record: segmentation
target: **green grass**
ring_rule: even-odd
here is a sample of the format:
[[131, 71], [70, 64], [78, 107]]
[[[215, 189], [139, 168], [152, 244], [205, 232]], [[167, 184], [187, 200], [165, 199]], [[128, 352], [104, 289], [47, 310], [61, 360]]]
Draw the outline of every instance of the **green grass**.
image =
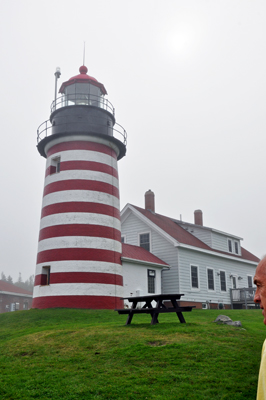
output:
[[135, 315], [130, 326], [125, 326], [126, 315], [119, 316], [115, 311], [95, 310], [49, 309], [41, 310], [20, 311], [13, 313], [0, 314], [0, 399], [14, 400], [19, 399], [61, 399], [158, 399], [162, 400], [179, 399], [226, 399], [230, 400], [255, 399], [260, 358], [262, 344], [266, 336], [266, 330], [260, 310], [230, 310], [222, 312], [234, 320], [241, 320], [243, 328], [214, 324], [213, 321], [222, 311], [216, 310], [194, 310], [190, 313], [184, 313], [187, 324], [180, 324], [175, 314], [164, 314], [159, 317], [160, 323], [151, 327], [149, 315]]

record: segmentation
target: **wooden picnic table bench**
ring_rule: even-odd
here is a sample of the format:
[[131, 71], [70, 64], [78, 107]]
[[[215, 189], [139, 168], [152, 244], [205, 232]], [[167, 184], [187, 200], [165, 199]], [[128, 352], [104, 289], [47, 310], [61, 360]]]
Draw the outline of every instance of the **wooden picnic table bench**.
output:
[[[126, 325], [130, 324], [133, 318], [134, 314], [139, 314], [146, 313], [150, 314], [152, 318], [151, 323], [152, 325], [158, 323], [158, 314], [163, 313], [175, 312], [181, 323], [186, 323], [183, 312], [190, 312], [194, 306], [179, 306], [178, 302], [183, 294], [154, 294], [152, 295], [131, 297], [121, 298], [121, 300], [127, 300], [132, 303], [132, 307], [127, 309], [115, 309], [120, 314], [128, 314]], [[169, 301], [172, 303], [172, 307], [166, 307], [163, 301]], [[156, 305], [154, 308], [151, 302], [156, 301]], [[140, 304], [138, 308], [138, 303], [143, 303], [144, 301], [144, 304], [141, 308], [141, 304]]]

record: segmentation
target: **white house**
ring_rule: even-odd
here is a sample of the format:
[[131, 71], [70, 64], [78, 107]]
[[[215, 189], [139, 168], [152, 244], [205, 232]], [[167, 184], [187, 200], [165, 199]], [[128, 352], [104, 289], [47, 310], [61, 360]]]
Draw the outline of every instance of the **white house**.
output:
[[[123, 275], [124, 297], [147, 295], [154, 293], [159, 294], [161, 293], [161, 280], [162, 272], [169, 269], [169, 267], [166, 263], [144, 248], [122, 243], [122, 257]], [[125, 300], [125, 306], [131, 307], [132, 304]]]
[[[241, 238], [203, 225], [202, 211], [198, 210], [194, 213], [195, 219], [193, 224], [167, 217], [156, 213], [154, 206], [154, 192], [148, 191], [145, 195], [145, 209], [130, 204], [126, 205], [121, 213], [121, 227], [122, 243], [143, 247], [171, 267], [162, 269], [161, 288], [161, 293], [181, 293], [185, 295], [182, 305], [195, 305], [201, 309], [203, 303], [214, 308], [221, 304], [227, 307], [231, 307], [230, 289], [249, 288], [253, 287], [253, 279], [256, 267], [259, 261], [257, 257], [241, 247]], [[124, 271], [124, 288], [128, 281], [129, 273], [129, 265], [125, 264], [126, 259], [122, 259]], [[132, 278], [130, 290], [135, 293], [140, 284], [136, 278]], [[157, 261], [159, 265], [162, 261]]]
[[0, 313], [2, 313], [19, 310], [27, 310], [31, 308], [32, 304], [32, 293], [26, 290], [16, 286], [8, 282], [0, 280]]

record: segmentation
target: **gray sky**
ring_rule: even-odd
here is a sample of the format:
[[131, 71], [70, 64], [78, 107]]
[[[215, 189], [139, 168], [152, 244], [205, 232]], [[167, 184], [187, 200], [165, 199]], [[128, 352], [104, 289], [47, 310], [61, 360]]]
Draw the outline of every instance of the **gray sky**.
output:
[[145, 190], [152, 189], [155, 193], [156, 212], [193, 222], [194, 209], [202, 209], [204, 225], [243, 237], [242, 245], [259, 257], [266, 253], [265, 235], [266, 217], [265, 211], [266, 75], [266, 2], [262, 0], [93, 0], [65, 1], [57, 0], [0, 0], [1, 92], [1, 115], [0, 124], [2, 141], [0, 164], [1, 186], [0, 209], [0, 247], [1, 259], [0, 270], [16, 279], [20, 270], [23, 280], [35, 272], [35, 266], [45, 166], [45, 161], [36, 150], [36, 129], [50, 114], [50, 105], [54, 97], [54, 73], [57, 66], [61, 68], [62, 75], [58, 85], [77, 74], [83, 62], [83, 42], [86, 42], [86, 65], [90, 74], [106, 86], [109, 101], [115, 106], [117, 121], [128, 131], [128, 148], [126, 157], [119, 162], [121, 209], [127, 202], [143, 207]]

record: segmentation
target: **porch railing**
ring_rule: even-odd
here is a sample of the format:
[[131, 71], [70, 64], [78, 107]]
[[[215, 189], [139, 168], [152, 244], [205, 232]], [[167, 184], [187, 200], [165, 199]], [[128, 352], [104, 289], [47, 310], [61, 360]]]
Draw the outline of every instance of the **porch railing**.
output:
[[255, 290], [256, 292], [256, 287], [251, 287], [249, 288], [244, 288], [230, 289], [230, 293], [231, 305], [232, 309], [234, 304], [242, 304], [247, 309], [249, 304], [250, 306], [251, 304], [255, 306], [254, 300]]

